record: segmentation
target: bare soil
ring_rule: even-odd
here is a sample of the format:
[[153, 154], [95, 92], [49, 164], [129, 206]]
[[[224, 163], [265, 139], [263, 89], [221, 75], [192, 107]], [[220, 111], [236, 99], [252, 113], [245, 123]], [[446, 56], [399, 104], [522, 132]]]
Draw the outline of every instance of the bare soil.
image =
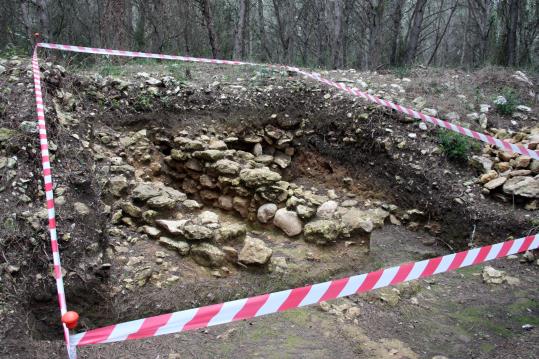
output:
[[[88, 77], [68, 74], [49, 77], [46, 83], [49, 139], [58, 147], [53, 163], [54, 181], [66, 189], [66, 202], [57, 211], [68, 306], [82, 315], [80, 330], [133, 319], [279, 290], [450, 253], [474, 245], [492, 243], [533, 233], [537, 212], [525, 211], [519, 203], [503, 203], [482, 195], [480, 187], [472, 185], [477, 173], [465, 163], [453, 163], [434, 150], [438, 145], [434, 128], [410, 138], [407, 134], [418, 130], [399, 115], [286, 75], [263, 76], [219, 67], [189, 66], [190, 77], [178, 96], [155, 98], [147, 112], [122, 105], [120, 92], [109, 88], [102, 100], [91, 94]], [[107, 249], [114, 243], [105, 230], [110, 217], [105, 213], [96, 157], [81, 140], [87, 138], [91, 148], [98, 132], [108, 128], [123, 132], [147, 129], [157, 148], [157, 137], [185, 130], [191, 133], [246, 132], [269, 123], [297, 128], [303, 123], [308, 133], [297, 140], [292, 166], [284, 173], [286, 180], [323, 191], [333, 189], [342, 196], [352, 192], [367, 207], [375, 203], [393, 203], [403, 209], [418, 209], [426, 214], [415, 228], [387, 224], [372, 234], [370, 252], [363, 246], [340, 242], [328, 248], [291, 241], [273, 228], [250, 224], [250, 229], [272, 244], [274, 255], [290, 258], [288, 271], [285, 275], [261, 270], [234, 268], [229, 277], [217, 278], [188, 258], [182, 258], [150, 241], [139, 241], [127, 245], [127, 257], [141, 256], [154, 267], [156, 250], [165, 251], [181, 280], [163, 288], [150, 284], [131, 291], [119, 289], [124, 278], [125, 259], [109, 255]], [[330, 358], [431, 358], [437, 354], [452, 358], [535, 358], [539, 352], [538, 329], [524, 330], [523, 324], [539, 325], [539, 290], [537, 286], [538, 265], [505, 258], [491, 264], [521, 281], [517, 285], [488, 285], [481, 278], [482, 265], [400, 286], [396, 303], [391, 288], [332, 302], [329, 307], [313, 307], [203, 330], [144, 340], [80, 348], [80, 357], [89, 358], [185, 358]], [[20, 201], [20, 193], [7, 190], [0, 193], [4, 209], [1, 214], [2, 280], [0, 284], [0, 357], [41, 358], [64, 355], [53, 280], [49, 274], [51, 261], [44, 218], [37, 218], [41, 228], [33, 228], [23, 216], [38, 212], [43, 203], [39, 177], [40, 169], [37, 135], [20, 132], [5, 144], [3, 154], [17, 157], [16, 177], [10, 181], [26, 181], [31, 202]], [[17, 129], [20, 121], [34, 119], [30, 75], [20, 71], [19, 82], [0, 77], [1, 85], [12, 89], [1, 96], [6, 109], [0, 116], [0, 127]], [[72, 92], [81, 105], [72, 115], [80, 122], [75, 126], [65, 126], [52, 104], [59, 90]], [[446, 95], [459, 86], [469, 92], [474, 79], [486, 86], [485, 72], [450, 77], [455, 84]], [[419, 86], [427, 74], [418, 69], [407, 97], [429, 92]], [[130, 79], [136, 71], [149, 70], [162, 73], [171, 68], [127, 66], [123, 75]], [[77, 200], [91, 205], [91, 215], [82, 216], [72, 209]], [[387, 82], [388, 75], [368, 74], [369, 81]], [[498, 87], [516, 84], [496, 83], [485, 91], [490, 95]], [[354, 131], [361, 141], [342, 141]], [[352, 177], [353, 186], [344, 188], [343, 177]], [[508, 119], [495, 117], [497, 127], [509, 123]], [[111, 262], [111, 271], [102, 271], [100, 263]], [[7, 265], [17, 265], [21, 269], [9, 274]], [[348, 314], [351, 307], [357, 308], [357, 315]], [[229, 221], [242, 221], [238, 217], [229, 215]], [[395, 146], [405, 138], [405, 148]], [[129, 99], [137, 100], [135, 89]]]

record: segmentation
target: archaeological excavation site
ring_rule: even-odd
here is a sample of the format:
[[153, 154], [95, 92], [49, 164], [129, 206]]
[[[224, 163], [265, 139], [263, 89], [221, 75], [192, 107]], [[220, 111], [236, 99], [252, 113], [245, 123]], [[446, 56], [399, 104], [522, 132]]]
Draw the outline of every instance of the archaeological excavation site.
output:
[[[445, 131], [286, 71], [200, 64], [171, 67], [158, 61], [151, 66], [127, 62], [117, 66], [125, 71], [111, 75], [94, 68], [80, 70], [55, 59], [41, 63], [42, 79], [63, 277], [68, 307], [81, 315], [77, 331], [309, 285], [536, 234], [538, 227], [539, 161]], [[331, 358], [532, 358], [537, 352], [539, 299], [537, 255], [530, 251], [502, 260], [265, 317], [161, 337], [79, 348], [80, 358]], [[1, 355], [18, 358], [51, 358], [64, 351], [47, 231], [47, 220], [29, 60], [16, 58], [1, 63], [0, 124], [1, 252], [0, 315]], [[521, 106], [518, 118], [498, 115], [491, 99], [498, 77], [477, 71], [473, 81], [457, 70], [445, 77], [418, 68], [411, 81], [388, 74], [332, 71], [323, 74], [339, 82], [354, 84], [371, 93], [532, 149], [539, 147], [536, 107]], [[536, 89], [506, 70], [513, 86], [525, 96]], [[472, 97], [473, 83], [489, 84], [483, 98]], [[440, 88], [438, 95], [428, 91], [434, 86]]]

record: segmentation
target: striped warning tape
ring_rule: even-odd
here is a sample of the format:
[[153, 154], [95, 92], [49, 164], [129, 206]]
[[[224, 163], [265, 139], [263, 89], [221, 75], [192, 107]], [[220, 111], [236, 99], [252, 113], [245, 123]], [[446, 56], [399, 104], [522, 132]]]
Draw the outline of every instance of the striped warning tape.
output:
[[300, 74], [303, 76], [333, 87], [357, 97], [360, 97], [369, 101], [402, 113], [420, 120], [492, 145], [497, 147], [505, 151], [514, 152], [539, 160], [539, 153], [522, 145], [514, 144], [508, 141], [498, 139], [486, 134], [474, 131], [462, 126], [448, 122], [432, 116], [430, 116], [387, 100], [382, 99], [362, 91], [354, 87], [349, 87], [341, 83], [326, 79], [315, 73], [311, 73], [292, 66], [267, 64], [260, 64], [249, 62], [200, 58], [185, 56], [169, 55], [139, 52], [76, 46], [59, 44], [39, 43], [36, 45], [45, 48], [75, 52], [95, 54], [117, 56], [160, 59], [230, 65], [238, 65], [261, 66], [276, 69], [283, 69]]
[[198, 329], [271, 314], [343, 297], [438, 274], [481, 263], [513, 254], [539, 248], [539, 234], [525, 237], [417, 262], [407, 263], [397, 266], [368, 273], [298, 288], [251, 297], [218, 304], [140, 319], [82, 332], [71, 337], [71, 345], [78, 346], [107, 343], [152, 337]]
[[[70, 336], [68, 328], [63, 324], [64, 335], [70, 359], [76, 359], [76, 347], [91, 344], [105, 343], [142, 338], [202, 328], [265, 315], [367, 291], [472, 265], [539, 247], [539, 238], [535, 235], [418, 262], [407, 264], [356, 276], [219, 304], [151, 317], [92, 330]], [[379, 98], [346, 85], [323, 78], [318, 73], [310, 73], [295, 67], [280, 65], [268, 65], [237, 61], [221, 60], [85, 47], [58, 44], [38, 43], [34, 49], [32, 63], [44, 182], [48, 213], [50, 235], [55, 277], [61, 314], [67, 312], [57, 238], [52, 179], [48, 147], [44, 106], [40, 81], [41, 77], [37, 53], [38, 47], [77, 52], [106, 55], [149, 58], [231, 65], [263, 66], [274, 69], [284, 69], [304, 76], [346, 92], [421, 120], [490, 144], [503, 150], [523, 154], [539, 160], [539, 153], [523, 146], [510, 143], [439, 119]]]
[[[56, 226], [55, 209], [52, 176], [46, 127], [44, 106], [40, 81], [41, 77], [36, 47], [34, 50], [32, 58], [32, 69], [33, 73], [34, 87], [40, 144], [44, 186], [46, 198], [46, 204], [48, 212], [48, 225], [50, 236], [51, 248], [53, 259], [53, 270], [56, 283], [58, 299], [61, 315], [65, 314], [67, 310], [61, 266]], [[68, 350], [69, 356], [72, 359], [76, 358], [76, 353], [71, 349], [69, 331], [65, 324], [61, 324], [63, 325], [64, 336]]]

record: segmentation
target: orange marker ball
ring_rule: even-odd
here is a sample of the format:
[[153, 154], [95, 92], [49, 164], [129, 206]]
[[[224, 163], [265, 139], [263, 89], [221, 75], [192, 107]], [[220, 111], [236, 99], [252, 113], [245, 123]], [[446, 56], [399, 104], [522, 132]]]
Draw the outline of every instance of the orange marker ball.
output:
[[79, 317], [78, 313], [74, 311], [67, 311], [62, 317], [62, 321], [69, 329], [73, 329], [77, 327]]

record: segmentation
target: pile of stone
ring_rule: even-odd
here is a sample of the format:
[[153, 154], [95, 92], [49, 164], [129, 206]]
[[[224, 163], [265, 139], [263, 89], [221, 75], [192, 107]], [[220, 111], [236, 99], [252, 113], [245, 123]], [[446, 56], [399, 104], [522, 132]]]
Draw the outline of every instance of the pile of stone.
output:
[[354, 234], [363, 234], [366, 240], [374, 227], [382, 225], [389, 213], [381, 209], [364, 211], [357, 208], [357, 201], [349, 200], [342, 204], [286, 181], [282, 180], [282, 171], [290, 166], [295, 150], [292, 144], [295, 134], [268, 124], [262, 131], [239, 137], [218, 138], [202, 135], [192, 139], [185, 133], [174, 138], [171, 153], [164, 160], [168, 168], [162, 170], [180, 184], [183, 191], [201, 200], [204, 204], [237, 213], [248, 220], [276, 226], [288, 236], [293, 237], [303, 233], [306, 241], [321, 244], [326, 244]]
[[[486, 145], [481, 156], [473, 156], [471, 161], [472, 165], [478, 169], [481, 174], [478, 181], [483, 187], [483, 194], [491, 194], [502, 199], [515, 198], [525, 203], [525, 208], [529, 210], [535, 210], [538, 208], [539, 192], [539, 161], [527, 156], [501, 150], [493, 146]], [[496, 131], [496, 137], [517, 144], [524, 145], [533, 150], [539, 150], [539, 126], [509, 135], [506, 130], [500, 130]]]

